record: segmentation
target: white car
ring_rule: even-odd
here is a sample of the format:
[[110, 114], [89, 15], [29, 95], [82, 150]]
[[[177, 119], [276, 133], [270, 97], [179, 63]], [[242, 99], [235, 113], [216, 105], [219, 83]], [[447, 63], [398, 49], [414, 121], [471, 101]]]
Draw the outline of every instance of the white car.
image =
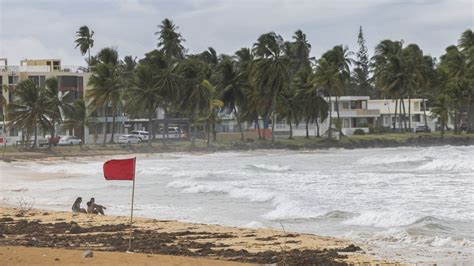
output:
[[[186, 138], [186, 134], [182, 133], [181, 129], [177, 127], [168, 127], [167, 136], [170, 139], [177, 139]], [[156, 138], [163, 138], [163, 133], [164, 129], [162, 128], [161, 128], [156, 136]]]
[[130, 132], [130, 135], [134, 135], [138, 137], [141, 141], [145, 141], [149, 139], [149, 133], [146, 131], [139, 130], [135, 130]]
[[80, 145], [82, 141], [80, 138], [73, 136], [68, 136], [64, 137], [61, 137], [59, 140], [58, 145]]
[[136, 135], [128, 134], [127, 135], [123, 135], [118, 138], [118, 143], [121, 144], [133, 144], [140, 143], [142, 142], [140, 138]]

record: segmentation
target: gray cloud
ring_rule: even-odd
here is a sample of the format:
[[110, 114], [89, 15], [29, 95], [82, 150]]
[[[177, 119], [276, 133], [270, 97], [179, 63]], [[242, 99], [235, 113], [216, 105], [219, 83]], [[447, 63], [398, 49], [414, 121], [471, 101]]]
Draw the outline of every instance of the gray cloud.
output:
[[419, 44], [425, 52], [437, 56], [441, 55], [447, 46], [456, 43], [461, 33], [468, 28], [473, 28], [473, 3], [468, 0], [365, 0], [345, 0], [323, 1], [295, 0], [291, 1], [277, 0], [224, 0], [142, 1], [138, 0], [108, 1], [52, 1], [0, 0], [0, 57], [8, 57], [10, 64], [18, 64], [21, 58], [61, 58], [64, 65], [84, 65], [84, 59], [74, 47], [75, 31], [82, 25], [86, 24], [96, 31], [94, 53], [103, 47], [113, 46], [118, 48], [121, 56], [132, 55], [140, 57], [148, 51], [156, 47], [156, 38], [153, 34], [157, 29], [157, 24], [166, 17], [175, 21], [186, 40], [185, 46], [193, 53], [202, 51], [211, 45], [220, 53], [232, 53], [241, 47], [250, 47], [260, 34], [270, 31], [276, 31], [286, 39], [290, 39], [295, 29], [302, 29], [307, 35], [313, 47], [312, 54], [317, 57], [336, 44], [347, 44], [353, 50], [357, 49], [356, 39], [359, 25], [363, 26], [366, 39], [370, 50], [381, 40], [388, 38]]

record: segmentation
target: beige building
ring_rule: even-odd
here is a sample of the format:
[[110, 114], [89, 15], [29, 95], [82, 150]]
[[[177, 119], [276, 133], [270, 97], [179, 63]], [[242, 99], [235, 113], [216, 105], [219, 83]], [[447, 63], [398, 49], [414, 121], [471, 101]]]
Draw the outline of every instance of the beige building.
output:
[[[7, 58], [0, 58], [0, 73], [1, 95], [5, 97], [8, 104], [14, 100], [13, 93], [17, 85], [22, 81], [28, 79], [32, 80], [37, 86], [41, 87], [45, 85], [46, 78], [55, 77], [58, 79], [58, 85], [61, 96], [68, 92], [65, 98], [67, 102], [72, 102], [77, 99], [83, 97], [84, 93], [87, 89], [87, 85], [89, 81], [90, 73], [87, 73], [86, 69], [82, 67], [65, 66], [61, 65], [61, 60], [57, 59], [38, 59], [34, 60], [26, 59], [21, 61], [19, 65], [9, 65]], [[6, 128], [2, 121], [0, 121], [0, 131], [3, 136], [4, 128], [6, 130], [4, 138], [7, 140], [7, 144], [13, 144], [22, 139], [22, 131], [15, 128]], [[0, 112], [5, 113], [5, 106], [0, 106]], [[61, 131], [58, 127], [59, 133], [66, 133]], [[76, 136], [82, 134], [76, 132]], [[80, 129], [76, 131], [82, 132]]]

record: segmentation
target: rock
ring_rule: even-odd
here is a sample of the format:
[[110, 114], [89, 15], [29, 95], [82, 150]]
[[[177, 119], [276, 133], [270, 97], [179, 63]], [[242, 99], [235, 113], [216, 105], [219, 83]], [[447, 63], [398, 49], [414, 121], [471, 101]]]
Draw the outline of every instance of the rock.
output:
[[93, 257], [93, 252], [90, 250], [88, 250], [84, 252], [83, 255], [84, 258], [89, 258]]
[[56, 261], [57, 261], [61, 260], [58, 258], [53, 259]]

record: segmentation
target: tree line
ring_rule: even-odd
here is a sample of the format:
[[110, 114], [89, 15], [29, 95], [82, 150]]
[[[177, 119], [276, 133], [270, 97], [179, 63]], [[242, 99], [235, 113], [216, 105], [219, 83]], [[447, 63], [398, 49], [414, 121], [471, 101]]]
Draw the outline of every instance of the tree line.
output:
[[[85, 97], [71, 104], [65, 104], [57, 95], [57, 81], [49, 80], [44, 88], [30, 88], [35, 86], [30, 80], [22, 81], [15, 91], [15, 100], [11, 105], [10, 124], [23, 129], [30, 134], [37, 134], [37, 128], [50, 129], [61, 122], [69, 128], [94, 124], [90, 115], [103, 109], [106, 124], [113, 122], [109, 142], [113, 142], [117, 115], [123, 110], [129, 117], [148, 118], [151, 136], [157, 129], [152, 128], [157, 108], [164, 110], [163, 143], [168, 127], [168, 117], [189, 117], [193, 144], [196, 137], [196, 128], [200, 126], [207, 134], [208, 144], [213, 134], [214, 141], [221, 112], [235, 115], [242, 141], [244, 137], [242, 122], [254, 123], [260, 138], [267, 139], [265, 128], [270, 124], [274, 133], [275, 121], [286, 120], [290, 126], [290, 138], [293, 137], [293, 125], [306, 124], [306, 137], [310, 138], [308, 124], [316, 123], [318, 137], [323, 134], [318, 127], [328, 118], [330, 127], [326, 134], [330, 139], [335, 131], [341, 133], [342, 124], [337, 107], [335, 118], [329, 110], [334, 98], [337, 106], [339, 97], [345, 95], [364, 95], [394, 99], [396, 104], [393, 130], [398, 125], [403, 132], [411, 129], [410, 106], [405, 106], [405, 101], [417, 97], [429, 100], [432, 104], [432, 113], [441, 122], [442, 135], [449, 117], [453, 117], [455, 133], [460, 133], [462, 114], [471, 108], [474, 101], [474, 33], [469, 29], [463, 32], [457, 45], [449, 46], [439, 60], [427, 54], [416, 44], [405, 45], [403, 41], [383, 40], [376, 46], [374, 55], [370, 58], [361, 26], [358, 35], [359, 50], [355, 53], [349, 50], [347, 46], [337, 45], [327, 51], [319, 58], [310, 57], [311, 46], [302, 30], [297, 30], [289, 41], [274, 32], [262, 34], [251, 47], [238, 49], [233, 55], [219, 54], [211, 47], [201, 53], [189, 54], [184, 46], [185, 40], [172, 20], [164, 19], [158, 27], [157, 35], [157, 48], [147, 53], [139, 60], [128, 55], [121, 60], [115, 48], [103, 48], [95, 55], [90, 55], [94, 32], [84, 25], [76, 33], [76, 47], [85, 56], [91, 75], [89, 83], [91, 89], [86, 91]], [[107, 144], [107, 134], [104, 134], [103, 144]], [[66, 115], [62, 122], [61, 112]], [[423, 122], [427, 127], [426, 114]]]

